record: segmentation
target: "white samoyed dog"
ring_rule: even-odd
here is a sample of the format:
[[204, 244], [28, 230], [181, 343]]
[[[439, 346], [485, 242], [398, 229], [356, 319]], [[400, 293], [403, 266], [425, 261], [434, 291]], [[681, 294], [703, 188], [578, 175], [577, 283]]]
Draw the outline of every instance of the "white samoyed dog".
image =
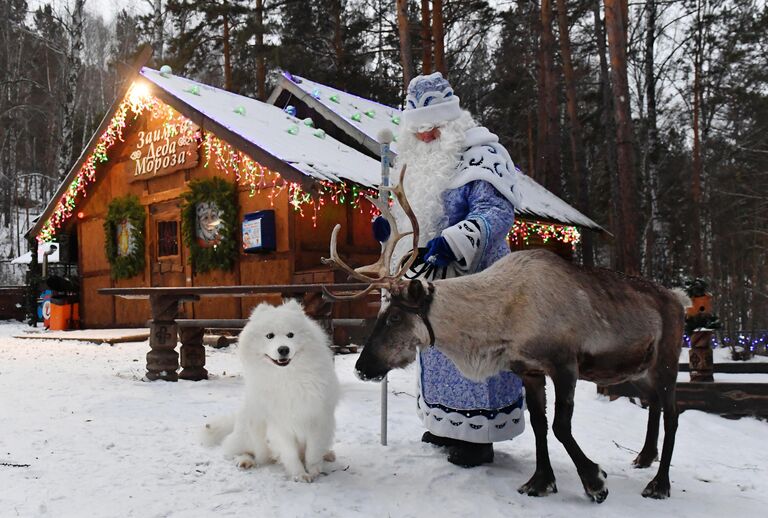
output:
[[234, 459], [237, 466], [246, 469], [276, 461], [280, 463], [295, 481], [311, 482], [320, 474], [324, 460], [330, 462], [336, 459], [331, 449], [335, 428], [335, 410], [339, 396], [339, 384], [328, 337], [319, 324], [307, 316], [298, 302], [290, 301], [276, 307], [263, 302], [254, 309], [238, 340], [245, 385], [245, 398], [241, 409], [234, 415], [216, 419], [206, 424], [202, 440], [208, 447], [221, 443], [226, 456]]

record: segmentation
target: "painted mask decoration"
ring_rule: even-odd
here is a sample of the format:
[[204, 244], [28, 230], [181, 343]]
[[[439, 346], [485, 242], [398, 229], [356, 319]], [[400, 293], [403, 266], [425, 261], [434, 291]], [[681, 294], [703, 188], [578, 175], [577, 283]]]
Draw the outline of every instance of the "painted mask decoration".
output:
[[214, 202], [202, 202], [197, 204], [196, 209], [196, 236], [199, 244], [203, 247], [209, 247], [217, 245], [221, 240], [220, 232], [222, 224], [221, 215], [221, 211]]

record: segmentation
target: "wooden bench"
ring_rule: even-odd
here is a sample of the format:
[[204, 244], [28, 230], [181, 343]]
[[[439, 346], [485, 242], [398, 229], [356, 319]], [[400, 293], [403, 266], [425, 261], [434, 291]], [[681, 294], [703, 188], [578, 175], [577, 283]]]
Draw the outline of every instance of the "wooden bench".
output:
[[[302, 297], [306, 294], [322, 294], [323, 284], [294, 284], [290, 285], [257, 285], [235, 286], [113, 288], [98, 289], [99, 294], [130, 299], [149, 299], [151, 311], [149, 350], [147, 354], [146, 377], [151, 380], [177, 381], [178, 379], [197, 380], [207, 379], [208, 373], [205, 367], [205, 351], [203, 339], [205, 329], [241, 329], [245, 324], [245, 319], [178, 319], [180, 303], [198, 301], [204, 297], [242, 297], [267, 294], [279, 294], [284, 297]], [[360, 283], [338, 283], [326, 286], [336, 293], [360, 291], [368, 286]], [[365, 325], [358, 319], [331, 319], [331, 325]], [[181, 343], [180, 354], [176, 352], [177, 336]]]

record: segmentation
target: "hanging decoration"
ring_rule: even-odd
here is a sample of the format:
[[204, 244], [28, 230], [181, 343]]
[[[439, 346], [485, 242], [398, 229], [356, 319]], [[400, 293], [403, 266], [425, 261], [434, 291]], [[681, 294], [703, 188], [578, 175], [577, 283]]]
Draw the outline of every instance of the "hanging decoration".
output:
[[516, 245], [529, 244], [529, 240], [531, 236], [536, 236], [546, 243], [550, 240], [556, 240], [570, 245], [574, 251], [581, 238], [581, 234], [575, 227], [548, 223], [543, 223], [538, 221], [532, 222], [521, 220], [516, 220], [508, 236], [510, 242]]
[[196, 273], [203, 273], [214, 269], [231, 270], [234, 265], [237, 252], [235, 230], [237, 223], [237, 191], [234, 184], [218, 177], [191, 180], [188, 185], [190, 190], [182, 194], [182, 234], [185, 244], [190, 250], [190, 261]]
[[145, 210], [136, 195], [130, 195], [113, 199], [108, 206], [108, 213], [104, 224], [105, 240], [105, 252], [111, 267], [111, 274], [113, 279], [123, 279], [132, 277], [144, 271], [145, 265]]
[[107, 128], [99, 138], [92, 153], [84, 161], [75, 177], [69, 185], [54, 208], [53, 213], [45, 223], [37, 237], [38, 242], [46, 242], [53, 241], [58, 230], [72, 215], [76, 206], [76, 201], [79, 195], [86, 196], [86, 186], [96, 179], [96, 166], [108, 160], [107, 152], [115, 143], [123, 141], [123, 133], [131, 113], [136, 118], [146, 110], [151, 110], [154, 117], [162, 117], [169, 118], [170, 114], [175, 112], [169, 107], [164, 111], [160, 102], [150, 94], [147, 88], [140, 83], [134, 83], [116, 110]]
[[[362, 212], [367, 210], [371, 216], [377, 214], [374, 206], [365, 200], [365, 196], [376, 196], [376, 190], [362, 188], [356, 184], [348, 184], [344, 182], [316, 181], [316, 188], [311, 194], [303, 190], [299, 183], [287, 181], [278, 173], [262, 165], [207, 130], [203, 136], [203, 151], [206, 167], [213, 163], [221, 171], [234, 176], [238, 184], [248, 186], [252, 197], [258, 192], [269, 192], [268, 197], [272, 206], [276, 200], [283, 192], [287, 193], [291, 207], [303, 217], [307, 206], [311, 209], [310, 213], [314, 224], [322, 207], [327, 204], [341, 204], [348, 203]], [[324, 133], [315, 136], [324, 138]]]
[[[79, 198], [87, 196], [87, 187], [96, 180], [97, 166], [108, 161], [109, 150], [116, 144], [123, 142], [123, 136], [126, 126], [143, 114], [162, 122], [165, 131], [183, 135], [189, 140], [193, 141], [204, 157], [206, 167], [213, 161], [219, 170], [233, 175], [238, 183], [249, 187], [250, 195], [266, 191], [273, 207], [277, 198], [285, 192], [293, 209], [303, 217], [309, 215], [316, 224], [320, 209], [327, 204], [350, 204], [356, 209], [374, 216], [377, 210], [364, 199], [365, 195], [377, 195], [374, 188], [362, 188], [356, 184], [343, 182], [317, 181], [311, 194], [302, 189], [301, 184], [285, 180], [280, 174], [265, 167], [209, 132], [203, 132], [191, 121], [153, 96], [144, 84], [137, 82], [130, 87], [125, 97], [118, 106], [105, 131], [99, 137], [92, 153], [86, 158], [75, 176], [59, 199], [37, 237], [38, 243], [53, 241], [58, 231], [75, 213]], [[321, 129], [315, 129], [312, 134], [317, 138], [324, 139], [327, 134]], [[289, 105], [285, 111], [293, 111]], [[298, 125], [294, 125], [297, 134]]]

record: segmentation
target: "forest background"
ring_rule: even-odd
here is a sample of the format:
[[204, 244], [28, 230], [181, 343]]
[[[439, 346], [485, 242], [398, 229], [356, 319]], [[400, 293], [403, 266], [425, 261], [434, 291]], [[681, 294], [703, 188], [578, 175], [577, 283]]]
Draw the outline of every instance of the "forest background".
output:
[[23, 234], [44, 207], [111, 105], [127, 74], [127, 66], [145, 43], [155, 50], [150, 66], [170, 65], [177, 74], [263, 100], [268, 96], [281, 69], [400, 108], [404, 87], [413, 75], [439, 70], [448, 77], [466, 109], [498, 135], [522, 170], [609, 229], [615, 237], [607, 240], [585, 232], [578, 251], [579, 261], [648, 277], [671, 287], [700, 276], [708, 282], [726, 335], [768, 329], [768, 9], [765, 0], [305, 0], [137, 0], [114, 3], [91, 0], [30, 1], [0, 0], [0, 285], [22, 282], [24, 272], [9, 261], [28, 250]]

